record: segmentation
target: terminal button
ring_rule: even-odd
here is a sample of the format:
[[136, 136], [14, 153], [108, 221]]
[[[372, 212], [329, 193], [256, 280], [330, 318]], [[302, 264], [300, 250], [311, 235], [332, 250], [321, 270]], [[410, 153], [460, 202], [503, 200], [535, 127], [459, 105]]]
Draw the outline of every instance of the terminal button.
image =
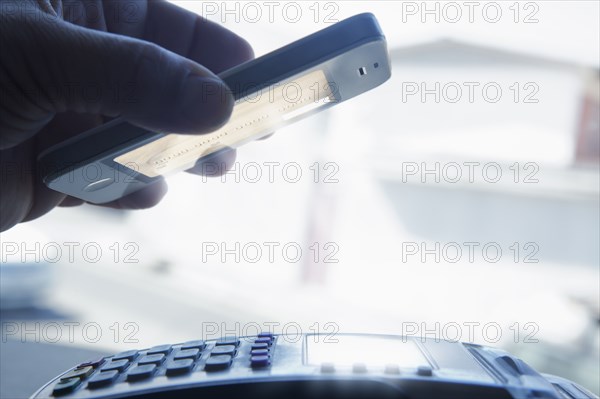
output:
[[262, 332], [257, 335], [258, 338], [273, 338], [273, 333], [269, 332]]
[[82, 379], [87, 377], [94, 371], [93, 367], [89, 366], [81, 368], [78, 368], [69, 372], [63, 376], [62, 375], [61, 380], [66, 380], [72, 378], [80, 378]]
[[268, 356], [269, 354], [269, 350], [267, 349], [254, 349], [249, 353], [253, 356]]
[[270, 365], [270, 357], [268, 356], [252, 356], [250, 360], [251, 362], [251, 367], [254, 368], [261, 368], [266, 367]]
[[194, 349], [190, 349], [180, 350], [176, 352], [175, 353], [173, 357], [175, 359], [197, 359], [200, 353], [200, 350], [196, 348], [192, 348]]
[[168, 363], [166, 367], [166, 374], [170, 376], [177, 375], [186, 374], [190, 372], [192, 368], [194, 363], [193, 359], [183, 359], [179, 360], [174, 360]]
[[136, 350], [128, 350], [130, 351], [125, 351], [118, 354], [112, 357], [113, 360], [127, 359], [131, 361], [137, 357], [139, 352]]
[[142, 365], [147, 364], [154, 364], [159, 365], [163, 362], [165, 358], [164, 354], [160, 353], [160, 354], [147, 355], [142, 357], [138, 362], [138, 364]]
[[170, 345], [160, 345], [149, 349], [147, 352], [148, 355], [158, 354], [162, 354], [161, 353], [166, 355], [170, 353], [171, 351], [172, 346]]
[[224, 345], [222, 346], [217, 346], [212, 350], [211, 355], [211, 356], [222, 355], [227, 355], [234, 356], [236, 352], [236, 347], [232, 345]]
[[94, 389], [104, 387], [111, 385], [116, 379], [118, 375], [118, 370], [111, 370], [109, 371], [103, 371], [93, 376], [88, 382], [88, 389]]
[[135, 368], [130, 369], [127, 375], [127, 381], [137, 381], [149, 378], [153, 375], [156, 370], [156, 364], [146, 364], [144, 365], [140, 365], [133, 367]]
[[104, 358], [99, 358], [97, 359], [91, 360], [80, 364], [76, 367], [79, 368], [80, 368], [88, 366], [95, 368], [103, 364], [105, 360]]
[[266, 344], [270, 346], [271, 345], [273, 341], [272, 338], [258, 338], [253, 342], [256, 344]]
[[236, 347], [239, 345], [240, 341], [235, 337], [224, 337], [226, 338], [221, 338], [216, 341], [216, 345], [218, 346], [225, 345], [232, 345]]
[[202, 340], [195, 340], [193, 341], [189, 341], [182, 344], [181, 347], [182, 350], [189, 349], [197, 348], [198, 350], [202, 350], [204, 349], [206, 345], [204, 341]]
[[218, 356], [212, 356], [207, 359], [205, 366], [205, 371], [215, 371], [224, 370], [230, 367], [232, 362], [232, 357], [229, 355], [220, 355]]
[[219, 338], [215, 344], [215, 345], [219, 346], [220, 345], [230, 345], [237, 346], [240, 344], [240, 340], [235, 337], [229, 337], [231, 338], [224, 337], [226, 338]]
[[80, 385], [81, 381], [79, 378], [71, 378], [69, 379], [61, 380], [54, 386], [53, 391], [53, 395], [56, 396], [64, 395], [72, 392]]
[[120, 359], [122, 360], [118, 360], [112, 361], [108, 363], [103, 367], [102, 366], [102, 371], [115, 370], [119, 371], [119, 372], [124, 370], [130, 362], [126, 359]]

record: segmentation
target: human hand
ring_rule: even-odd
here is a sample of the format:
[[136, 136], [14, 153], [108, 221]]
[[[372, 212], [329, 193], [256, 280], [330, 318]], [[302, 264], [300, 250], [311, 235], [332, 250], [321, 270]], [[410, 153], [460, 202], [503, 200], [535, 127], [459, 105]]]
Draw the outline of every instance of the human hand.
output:
[[[253, 58], [253, 51], [246, 41], [229, 31], [194, 14], [161, 0], [0, 0], [0, 178], [0, 232], [18, 223], [34, 219], [56, 207], [79, 205], [82, 201], [48, 189], [36, 168], [36, 156], [48, 147], [105, 122], [109, 118], [120, 116], [130, 122], [153, 130], [177, 133], [207, 133], [223, 125], [230, 116], [234, 100], [223, 83], [215, 74]], [[127, 209], [149, 208], [159, 202], [166, 192], [166, 183], [160, 182], [104, 206]], [[218, 160], [219, 164], [232, 165], [236, 154], [232, 149]], [[203, 92], [206, 86], [216, 84], [224, 90], [211, 90], [212, 95]], [[207, 168], [196, 167], [189, 172], [198, 173]]]

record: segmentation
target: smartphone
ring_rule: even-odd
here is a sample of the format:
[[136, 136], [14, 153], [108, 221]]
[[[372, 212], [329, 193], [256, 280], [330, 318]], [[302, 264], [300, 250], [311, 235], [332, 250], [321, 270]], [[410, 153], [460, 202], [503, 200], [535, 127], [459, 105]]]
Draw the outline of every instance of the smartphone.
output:
[[356, 96], [378, 86], [390, 78], [391, 70], [386, 41], [375, 17], [368, 12], [351, 17], [268, 54], [237, 66], [219, 75], [236, 99], [230, 120], [216, 131], [198, 135], [184, 135], [153, 131], [133, 125], [119, 118], [83, 133], [47, 149], [38, 156], [38, 164], [44, 182], [49, 188], [92, 203], [107, 203], [118, 199], [152, 184], [170, 174], [191, 168], [200, 160], [265, 136], [286, 125]]

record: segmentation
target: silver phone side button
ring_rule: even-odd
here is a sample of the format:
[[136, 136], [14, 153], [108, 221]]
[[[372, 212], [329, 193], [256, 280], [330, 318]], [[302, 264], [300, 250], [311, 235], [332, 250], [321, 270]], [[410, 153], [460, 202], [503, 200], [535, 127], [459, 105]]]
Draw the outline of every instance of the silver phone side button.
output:
[[88, 192], [93, 192], [104, 188], [110, 185], [114, 182], [114, 178], [108, 177], [88, 184], [88, 185], [83, 188], [83, 191]]

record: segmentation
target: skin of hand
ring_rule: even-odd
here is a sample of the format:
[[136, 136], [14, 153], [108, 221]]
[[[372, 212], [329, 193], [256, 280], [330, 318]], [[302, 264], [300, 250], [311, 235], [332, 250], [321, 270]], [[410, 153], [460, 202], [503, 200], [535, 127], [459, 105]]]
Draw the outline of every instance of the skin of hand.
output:
[[[153, 130], [187, 134], [200, 134], [210, 132], [223, 125], [231, 114], [234, 100], [226, 86], [215, 74], [253, 58], [252, 48], [245, 40], [218, 25], [162, 0], [0, 0], [0, 232], [17, 224], [40, 217], [57, 206], [75, 206], [82, 201], [48, 189], [41, 180], [43, 172], [36, 169], [37, 155], [48, 147], [119, 116], [134, 124]], [[151, 207], [160, 201], [166, 192], [166, 183], [159, 182], [104, 206], [125, 209], [141, 209]], [[211, 161], [227, 167], [218, 169], [221, 173], [234, 163], [236, 153], [232, 150]], [[213, 169], [197, 165], [188, 172], [195, 173]]]

